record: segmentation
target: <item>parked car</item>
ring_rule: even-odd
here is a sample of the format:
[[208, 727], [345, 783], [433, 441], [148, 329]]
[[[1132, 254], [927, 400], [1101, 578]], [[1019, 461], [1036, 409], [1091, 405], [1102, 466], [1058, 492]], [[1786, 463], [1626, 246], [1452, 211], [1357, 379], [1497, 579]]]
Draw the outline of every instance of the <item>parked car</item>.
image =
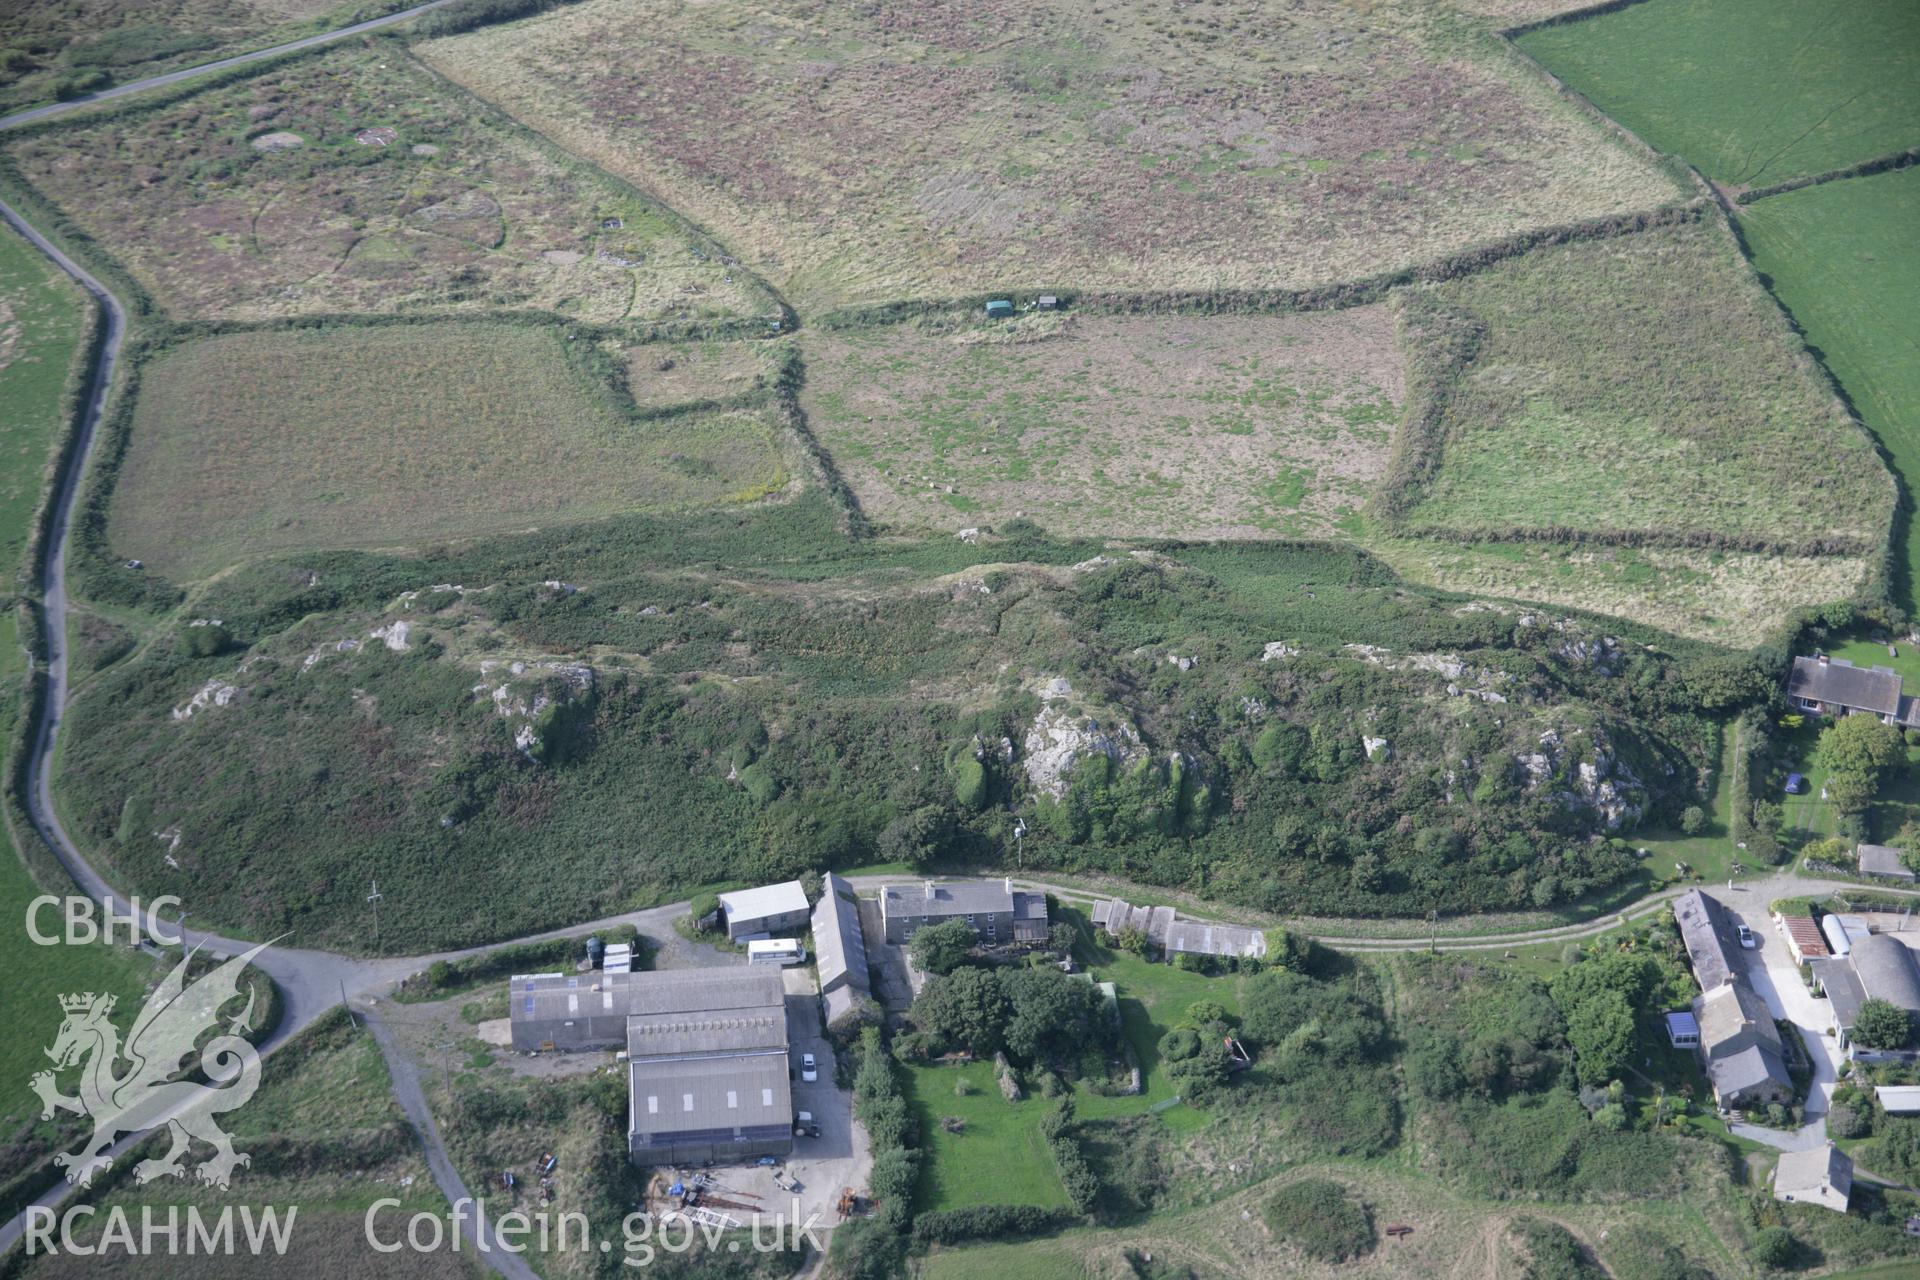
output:
[[1789, 773], [1785, 783], [1785, 793], [1791, 795], [1803, 794], [1806, 788], [1806, 782], [1804, 776], [1799, 773]]
[[801, 1057], [801, 1081], [808, 1083], [817, 1082], [818, 1076], [817, 1063], [814, 1055], [810, 1053], [804, 1053]]
[[1759, 943], [1752, 930], [1746, 924], [1742, 924], [1737, 927], [1737, 936], [1740, 946], [1745, 949], [1754, 949], [1758, 947]]
[[820, 1129], [812, 1114], [804, 1109], [796, 1113], [794, 1128], [794, 1136], [816, 1138], [820, 1137]]

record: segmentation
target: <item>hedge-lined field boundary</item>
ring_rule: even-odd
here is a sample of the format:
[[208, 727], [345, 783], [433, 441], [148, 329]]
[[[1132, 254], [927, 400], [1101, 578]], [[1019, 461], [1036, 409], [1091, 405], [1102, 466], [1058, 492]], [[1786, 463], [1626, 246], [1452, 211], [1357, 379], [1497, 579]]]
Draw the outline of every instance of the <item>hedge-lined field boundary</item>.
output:
[[1734, 197], [1734, 204], [1746, 206], [1765, 198], [1837, 181], [1901, 170], [1920, 162], [1920, 146], [1887, 154], [1841, 168], [1813, 175], [1807, 175], [1744, 191]]

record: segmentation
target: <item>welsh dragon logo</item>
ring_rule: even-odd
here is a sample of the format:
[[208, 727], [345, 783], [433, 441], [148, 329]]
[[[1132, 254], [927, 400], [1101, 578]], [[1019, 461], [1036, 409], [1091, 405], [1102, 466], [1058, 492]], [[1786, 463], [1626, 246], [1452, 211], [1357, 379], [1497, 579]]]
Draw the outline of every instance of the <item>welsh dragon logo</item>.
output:
[[[211, 1085], [175, 1078], [203, 1035], [218, 1026], [221, 1007], [238, 998], [240, 976], [266, 942], [187, 983], [190, 953], [158, 987], [138, 1014], [124, 1047], [111, 1018], [117, 998], [88, 992], [59, 997], [65, 1017], [53, 1045], [45, 1051], [55, 1068], [35, 1073], [30, 1085], [43, 1101], [42, 1120], [61, 1110], [92, 1118], [96, 1130], [79, 1153], [59, 1153], [53, 1158], [70, 1183], [87, 1188], [95, 1174], [114, 1163], [109, 1150], [123, 1135], [138, 1135], [165, 1125], [171, 1135], [171, 1147], [158, 1158], [143, 1160], [134, 1168], [137, 1182], [187, 1174], [182, 1162], [195, 1139], [212, 1147], [215, 1154], [195, 1169], [200, 1180], [225, 1189], [235, 1168], [250, 1163], [250, 1157], [237, 1151], [214, 1117], [244, 1105], [258, 1089], [261, 1059], [242, 1033], [250, 1027], [255, 1002], [250, 992], [245, 1009], [198, 1050], [198, 1063]], [[58, 1073], [80, 1066], [77, 1095], [59, 1092]]]

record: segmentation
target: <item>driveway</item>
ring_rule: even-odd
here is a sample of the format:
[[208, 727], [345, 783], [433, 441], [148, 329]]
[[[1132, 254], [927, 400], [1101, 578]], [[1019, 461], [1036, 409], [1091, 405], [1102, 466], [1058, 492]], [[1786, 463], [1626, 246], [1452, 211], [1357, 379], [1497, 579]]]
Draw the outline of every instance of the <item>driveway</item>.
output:
[[1734, 895], [1722, 891], [1713, 895], [1725, 904], [1736, 919], [1751, 928], [1760, 947], [1741, 953], [1747, 980], [1776, 1017], [1793, 1023], [1814, 1069], [1805, 1104], [1805, 1123], [1793, 1133], [1740, 1123], [1729, 1126], [1735, 1134], [1784, 1150], [1801, 1150], [1823, 1145], [1826, 1140], [1825, 1122], [1838, 1074], [1840, 1051], [1830, 1002], [1809, 993], [1784, 939], [1772, 926], [1765, 900], [1742, 896], [1739, 901], [1729, 901]]

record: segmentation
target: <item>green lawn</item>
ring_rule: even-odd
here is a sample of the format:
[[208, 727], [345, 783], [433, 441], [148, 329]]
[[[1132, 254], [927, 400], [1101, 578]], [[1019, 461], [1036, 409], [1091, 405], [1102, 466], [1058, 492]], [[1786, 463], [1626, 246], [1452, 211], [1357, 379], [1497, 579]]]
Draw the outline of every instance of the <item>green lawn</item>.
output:
[[[1920, 167], [1838, 182], [1760, 200], [1742, 211], [1740, 223], [1754, 262], [1882, 445], [1909, 491], [1920, 478], [1920, 261], [1911, 250], [1920, 240]], [[1913, 566], [1920, 561], [1920, 528], [1909, 518], [1895, 529], [1905, 548], [1893, 585], [1896, 604], [1914, 610]], [[1920, 120], [1907, 141], [1920, 143]]]
[[1754, 187], [1839, 168], [1920, 143], [1920, 9], [1908, 0], [1850, 0], [1843, 4], [1809, 5], [1802, 0], [1651, 0], [1588, 20], [1541, 29], [1520, 39], [1521, 47], [1655, 148], [1681, 155], [1715, 181]]
[[[1001, 1094], [990, 1061], [957, 1066], [922, 1066], [905, 1068], [907, 1095], [918, 1119], [923, 1160], [915, 1197], [916, 1213], [982, 1204], [1028, 1204], [1063, 1208], [1068, 1202], [1052, 1156], [1039, 1132], [1039, 1121], [1053, 1103], [1033, 1096], [1011, 1104]], [[963, 1119], [964, 1131], [950, 1134], [940, 1123], [945, 1116]], [[970, 1092], [961, 1097], [955, 1087], [964, 1080]]]

